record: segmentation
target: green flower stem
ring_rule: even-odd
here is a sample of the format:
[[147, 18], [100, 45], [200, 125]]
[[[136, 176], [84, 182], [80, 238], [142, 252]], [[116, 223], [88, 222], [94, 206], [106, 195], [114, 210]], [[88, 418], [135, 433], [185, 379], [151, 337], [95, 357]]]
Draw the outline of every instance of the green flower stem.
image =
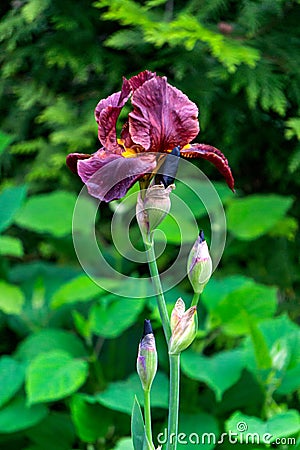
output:
[[199, 302], [200, 294], [195, 292], [192, 300], [191, 306], [197, 306], [198, 302]]
[[152, 437], [151, 420], [151, 416], [150, 395], [150, 389], [148, 390], [144, 390], [144, 413], [145, 425], [146, 435], [148, 440], [149, 446], [149, 450], [154, 450], [153, 440]]
[[170, 387], [169, 406], [168, 429], [168, 433], [167, 450], [176, 450], [177, 446], [178, 426], [179, 400], [180, 374], [180, 354], [176, 354], [172, 355], [169, 355], [170, 369]]
[[154, 287], [156, 294], [158, 307], [161, 319], [166, 340], [168, 345], [171, 335], [170, 322], [167, 309], [159, 274], [157, 265], [153, 242], [150, 243], [145, 243], [145, 245], [147, 252], [148, 263], [151, 277]]

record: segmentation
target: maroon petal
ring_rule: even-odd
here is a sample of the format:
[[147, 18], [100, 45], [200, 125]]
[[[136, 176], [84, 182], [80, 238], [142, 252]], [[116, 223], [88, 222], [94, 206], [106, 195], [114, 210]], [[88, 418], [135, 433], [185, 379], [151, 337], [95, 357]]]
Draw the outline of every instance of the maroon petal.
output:
[[151, 72], [147, 70], [145, 70], [137, 75], [132, 77], [128, 80], [133, 91], [134, 91], [144, 84], [147, 81], [157, 76], [155, 72]]
[[131, 186], [146, 173], [152, 173], [156, 166], [156, 154], [142, 154], [129, 158], [125, 158], [120, 155], [109, 153], [104, 150], [100, 150], [89, 159], [78, 162], [78, 173], [87, 187], [89, 194], [103, 201], [108, 202], [113, 200], [122, 198]]
[[189, 100], [187, 96], [177, 89], [168, 84], [165, 77], [156, 77], [147, 81], [133, 93], [132, 102], [134, 109], [129, 115], [129, 128], [130, 134], [134, 142], [142, 146], [147, 150], [152, 151], [158, 151], [162, 152], [178, 145], [182, 147], [190, 142], [199, 133], [199, 126], [197, 118], [198, 110], [195, 104]]
[[131, 92], [131, 88], [128, 80], [124, 79], [123, 80], [122, 90], [118, 92], [111, 95], [105, 99], [101, 100], [96, 107], [95, 112], [95, 118], [98, 124], [98, 136], [100, 141], [105, 148], [112, 152], [116, 153], [120, 153], [121, 151], [119, 144], [117, 143], [116, 130], [116, 123], [122, 108], [130, 96]]
[[67, 154], [66, 163], [69, 168], [73, 173], [77, 174], [77, 164], [78, 160], [81, 160], [86, 159], [91, 157], [91, 155], [90, 154], [72, 153], [68, 155]]
[[191, 147], [180, 151], [181, 156], [188, 158], [202, 158], [209, 161], [214, 164], [219, 171], [224, 177], [230, 189], [234, 192], [234, 179], [230, 168], [228, 162], [226, 158], [221, 151], [214, 147], [206, 144], [193, 144], [189, 146]]

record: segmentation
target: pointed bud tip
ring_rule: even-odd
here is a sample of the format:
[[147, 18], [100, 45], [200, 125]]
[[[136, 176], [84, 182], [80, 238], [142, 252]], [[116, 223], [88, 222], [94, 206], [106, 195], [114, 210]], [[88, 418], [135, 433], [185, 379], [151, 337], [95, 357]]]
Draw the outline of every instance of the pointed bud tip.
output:
[[151, 321], [149, 319], [145, 319], [144, 322], [144, 329], [142, 338], [143, 338], [147, 335], [149, 334], [153, 334], [152, 326], [151, 325]]
[[201, 243], [205, 241], [204, 231], [202, 230], [200, 230], [199, 235], [199, 243]]

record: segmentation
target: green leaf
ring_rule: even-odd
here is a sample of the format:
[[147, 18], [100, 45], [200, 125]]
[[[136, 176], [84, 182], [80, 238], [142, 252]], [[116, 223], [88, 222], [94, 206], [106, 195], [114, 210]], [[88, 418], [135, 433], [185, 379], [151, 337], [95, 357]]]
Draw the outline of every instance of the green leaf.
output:
[[21, 397], [17, 397], [0, 410], [0, 433], [12, 433], [23, 430], [35, 425], [39, 422], [44, 419], [47, 414], [47, 409], [45, 405], [27, 406], [25, 398]]
[[48, 233], [56, 237], [61, 237], [71, 233], [72, 231], [72, 220], [73, 212], [76, 200], [76, 196], [68, 192], [61, 191], [57, 191], [53, 193], [37, 195], [30, 198], [28, 200], [16, 218], [16, 223], [21, 227], [40, 233]]
[[[104, 406], [111, 409], [129, 414], [130, 415], [132, 411], [132, 403], [136, 394], [140, 404], [143, 404], [143, 396], [141, 384], [138, 375], [134, 373], [127, 380], [114, 382], [110, 383], [105, 391], [99, 393], [94, 396], [89, 396], [87, 401], [94, 402], [98, 402]], [[151, 391], [151, 403], [152, 407], [168, 408], [168, 380], [165, 374], [158, 372], [154, 380]]]
[[85, 275], [82, 275], [76, 278], [75, 278], [61, 286], [61, 288], [57, 291], [55, 293], [52, 299], [51, 304], [52, 308], [57, 308], [63, 305], [68, 304], [80, 302], [84, 302], [89, 301], [103, 292], [103, 289], [96, 284], [92, 279]]
[[253, 195], [245, 198], [233, 200], [228, 206], [227, 213], [228, 228], [238, 239], [249, 240], [253, 240], [264, 234], [268, 233], [284, 216], [293, 203], [293, 198], [276, 195]]
[[0, 232], [6, 229], [13, 221], [16, 214], [20, 208], [25, 198], [26, 194], [26, 186], [22, 185], [17, 187], [7, 188], [2, 191], [0, 195]]
[[130, 327], [134, 323], [146, 304], [144, 299], [118, 298], [116, 300], [115, 296], [107, 296], [92, 306], [90, 313], [90, 323], [91, 331], [98, 335], [108, 338], [114, 338], [120, 335], [125, 330]]
[[116, 446], [112, 449], [115, 450], [134, 450], [133, 444], [132, 442], [132, 438], [130, 437], [124, 437], [118, 440]]
[[70, 450], [75, 439], [74, 427], [68, 414], [66, 413], [52, 411], [46, 418], [28, 430], [26, 434], [29, 438], [43, 450], [53, 450], [53, 438], [55, 435], [55, 450]]
[[184, 435], [179, 436], [178, 448], [191, 450], [198, 446], [202, 449], [214, 449], [218, 439], [219, 432], [217, 420], [212, 416], [208, 414], [200, 412], [196, 414], [188, 414], [184, 413], [180, 415], [179, 427], [180, 433], [183, 433]]
[[272, 362], [269, 350], [265, 339], [263, 334], [255, 322], [249, 320], [249, 329], [255, 354], [257, 366], [260, 369], [270, 369], [272, 366]]
[[207, 285], [202, 295], [202, 300], [207, 310], [211, 312], [215, 310], [219, 304], [227, 295], [241, 287], [246, 286], [253, 282], [251, 279], [241, 275], [235, 275], [227, 277], [220, 279], [216, 279], [212, 278]]
[[0, 408], [15, 395], [23, 384], [25, 373], [24, 366], [12, 358], [8, 356], [4, 356], [0, 358]]
[[[234, 413], [225, 424], [227, 432], [231, 431], [236, 434], [237, 439], [243, 442], [246, 442], [246, 434], [258, 434], [260, 438], [260, 442], [266, 444], [270, 444], [276, 441], [277, 438], [287, 437], [295, 434], [300, 431], [300, 416], [298, 411], [294, 410], [290, 410], [285, 412], [277, 414], [273, 416], [265, 422], [258, 418], [253, 416], [248, 416], [238, 412]], [[263, 436], [267, 434], [271, 435], [268, 441], [264, 443]], [[241, 424], [245, 424], [245, 431], [241, 432]]]
[[249, 321], [254, 321], [258, 322], [273, 316], [277, 307], [277, 288], [260, 285], [254, 282], [250, 282], [243, 286], [226, 295], [224, 299], [218, 304], [213, 313], [213, 322], [219, 323], [227, 334], [234, 336], [245, 334], [249, 332]]
[[71, 355], [76, 358], [85, 357], [87, 354], [86, 350], [82, 342], [78, 337], [71, 333], [63, 330], [48, 328], [50, 329], [45, 329], [31, 335], [21, 342], [17, 349], [15, 356], [19, 359], [27, 361], [31, 361], [37, 356], [43, 353], [47, 353], [53, 350], [58, 350], [69, 353]]
[[87, 442], [93, 442], [100, 438], [104, 438], [108, 432], [112, 419], [109, 411], [104, 408], [101, 405], [88, 403], [85, 398], [86, 396], [82, 394], [76, 394], [71, 397], [70, 405], [72, 420], [75, 426], [77, 434], [82, 441]]
[[209, 357], [198, 354], [191, 350], [182, 353], [182, 357], [181, 365], [183, 373], [192, 379], [204, 382], [215, 392], [217, 400], [221, 401], [224, 392], [238, 381], [245, 364], [243, 360], [243, 351], [239, 350], [233, 350], [221, 352]]
[[25, 298], [23, 293], [17, 286], [11, 285], [3, 281], [0, 281], [0, 311], [2, 311], [6, 314], [16, 314], [16, 315], [21, 313]]
[[[276, 391], [281, 394], [289, 394], [300, 388], [300, 328], [295, 324], [286, 316], [280, 316], [273, 319], [269, 319], [258, 325], [258, 328], [263, 336], [272, 359], [272, 366], [275, 371], [272, 382], [276, 383], [277, 388]], [[253, 344], [248, 337], [244, 342], [243, 346], [245, 350], [244, 356], [247, 369], [252, 372], [257, 376], [259, 375], [256, 360], [255, 350]]]
[[135, 396], [132, 410], [131, 421], [131, 429], [132, 441], [134, 449], [135, 450], [143, 450], [145, 441], [146, 435], [145, 427], [143, 417], [139, 403], [137, 397]]
[[74, 359], [71, 355], [63, 351], [53, 350], [46, 354], [41, 354], [34, 359], [29, 365], [26, 374], [26, 391], [29, 403], [31, 404], [58, 400], [64, 398], [77, 391], [86, 380], [88, 373], [88, 362]]
[[22, 257], [24, 253], [22, 241], [19, 239], [13, 237], [7, 236], [0, 236], [0, 255], [7, 255], [17, 257]]

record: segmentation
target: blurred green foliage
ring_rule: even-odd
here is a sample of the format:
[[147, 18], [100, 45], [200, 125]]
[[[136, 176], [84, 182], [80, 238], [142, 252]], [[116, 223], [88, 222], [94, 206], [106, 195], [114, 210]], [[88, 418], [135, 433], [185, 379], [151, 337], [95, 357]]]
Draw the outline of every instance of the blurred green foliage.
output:
[[[153, 388], [154, 437], [166, 427], [167, 387], [167, 360], [155, 300], [142, 297], [150, 290], [147, 279], [140, 286], [141, 300], [134, 300], [112, 295], [95, 285], [83, 272], [77, 260], [72, 241], [72, 212], [82, 183], [65, 168], [65, 157], [70, 152], [93, 152], [99, 147], [93, 111], [97, 102], [120, 88], [122, 76], [129, 76], [148, 68], [168, 77], [169, 82], [185, 92], [200, 107], [201, 140], [219, 147], [229, 159], [236, 181], [237, 195], [231, 194], [210, 164], [201, 161], [200, 168], [215, 180], [215, 186], [224, 204], [228, 222], [228, 239], [221, 263], [201, 298], [198, 340], [183, 354], [180, 432], [203, 434], [236, 431], [238, 422], [246, 421], [250, 432], [295, 439], [299, 448], [300, 337], [299, 320], [300, 279], [298, 226], [300, 211], [296, 198], [300, 185], [300, 74], [300, 3], [295, 0], [96, 0], [61, 1], [55, 0], [3, 0], [1, 4], [0, 40], [1, 44], [0, 109], [1, 114], [0, 151], [0, 352], [0, 447], [9, 450], [131, 449], [129, 417], [135, 393], [140, 399], [141, 391], [135, 371], [135, 360], [143, 318], [152, 318], [155, 327], [160, 359], [160, 370]], [[108, 261], [116, 269], [133, 276], [148, 273], [144, 265], [125, 262], [114, 248], [110, 233], [110, 222], [115, 205], [101, 206], [101, 225], [97, 229], [97, 238]], [[161, 269], [170, 266], [182, 237], [170, 219], [161, 225], [169, 243], [159, 262]], [[209, 222], [204, 208], [184, 185], [178, 184], [176, 192], [192, 210], [200, 226], [209, 234]], [[190, 285], [185, 280], [166, 295], [170, 305], [181, 295], [187, 303], [191, 297]], [[183, 241], [192, 245], [194, 229], [188, 219], [182, 216]], [[78, 226], [87, 240], [90, 205], [86, 200], [86, 214]], [[204, 448], [229, 448], [233, 444], [206, 442]], [[136, 289], [134, 283], [127, 282], [128, 298]], [[138, 240], [137, 224], [132, 224], [132, 235]], [[248, 448], [241, 434], [239, 448]], [[251, 448], [265, 448], [256, 443]], [[181, 447], [195, 447], [190, 443]]]

